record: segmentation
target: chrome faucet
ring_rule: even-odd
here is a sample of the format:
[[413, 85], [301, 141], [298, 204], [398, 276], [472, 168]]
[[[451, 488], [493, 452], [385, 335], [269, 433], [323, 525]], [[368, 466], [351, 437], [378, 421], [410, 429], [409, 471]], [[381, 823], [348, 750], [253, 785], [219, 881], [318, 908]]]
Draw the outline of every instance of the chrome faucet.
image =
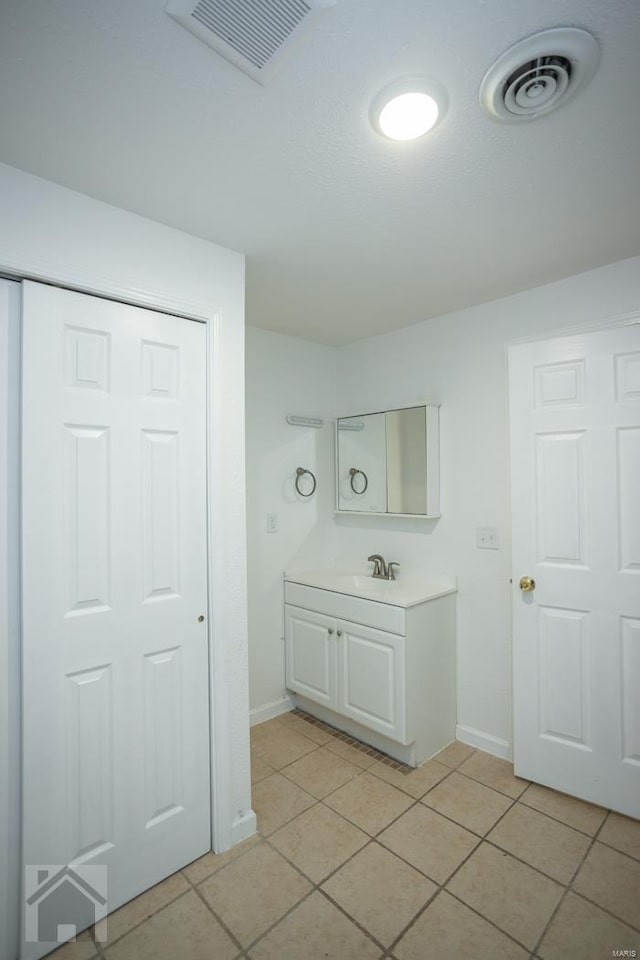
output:
[[399, 563], [395, 562], [391, 562], [387, 564], [383, 557], [377, 553], [368, 557], [368, 561], [374, 563], [374, 569], [372, 575], [373, 578], [388, 580], [390, 581], [395, 580], [395, 573], [393, 568], [399, 566]]

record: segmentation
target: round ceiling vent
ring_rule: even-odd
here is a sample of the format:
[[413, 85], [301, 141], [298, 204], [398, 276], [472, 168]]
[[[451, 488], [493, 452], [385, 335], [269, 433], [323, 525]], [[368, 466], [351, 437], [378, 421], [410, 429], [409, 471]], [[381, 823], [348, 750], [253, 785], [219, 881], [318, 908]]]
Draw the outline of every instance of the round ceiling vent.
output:
[[553, 28], [521, 40], [500, 56], [483, 77], [479, 93], [480, 104], [492, 118], [504, 122], [517, 123], [536, 118], [552, 111], [576, 94], [593, 76], [599, 62], [599, 47], [593, 36], [584, 30], [573, 28]]

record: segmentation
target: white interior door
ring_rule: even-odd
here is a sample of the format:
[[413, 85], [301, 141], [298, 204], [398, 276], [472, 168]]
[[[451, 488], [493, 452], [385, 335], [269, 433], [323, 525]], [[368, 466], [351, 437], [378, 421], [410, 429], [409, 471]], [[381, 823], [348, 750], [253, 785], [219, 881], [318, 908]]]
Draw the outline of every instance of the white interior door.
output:
[[[640, 505], [640, 325], [634, 324], [585, 335], [514, 346], [510, 351], [511, 452], [513, 531], [514, 628], [514, 741], [517, 774], [633, 816], [640, 817]], [[523, 575], [535, 578], [535, 590], [522, 592], [518, 582]]]
[[[23, 284], [23, 726], [24, 748], [23, 819], [24, 864], [105, 864], [108, 869], [108, 906], [110, 911], [210, 848], [210, 823], [206, 514], [206, 358], [204, 325], [39, 284]], [[25, 956], [38, 956], [52, 948], [27, 944]]]

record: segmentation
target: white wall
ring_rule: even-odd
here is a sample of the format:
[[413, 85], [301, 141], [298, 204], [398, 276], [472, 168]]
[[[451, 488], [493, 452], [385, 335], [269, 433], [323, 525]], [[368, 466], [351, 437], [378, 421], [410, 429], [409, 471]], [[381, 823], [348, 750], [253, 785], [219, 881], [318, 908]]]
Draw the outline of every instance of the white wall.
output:
[[[511, 743], [509, 464], [508, 460], [506, 343], [514, 339], [549, 335], [640, 310], [640, 258], [633, 258], [514, 296], [478, 306], [345, 347], [338, 351], [337, 384], [337, 415], [428, 400], [441, 402], [441, 456], [442, 518], [435, 522], [339, 516], [338, 558], [362, 565], [373, 551], [402, 564], [401, 571], [416, 568], [453, 573], [459, 576], [458, 617], [458, 719], [460, 736], [472, 739], [478, 731], [478, 743], [506, 755]], [[474, 544], [477, 526], [498, 526], [502, 542], [500, 551], [478, 550]]]
[[[212, 528], [210, 563], [213, 583], [211, 601], [213, 716], [213, 782], [216, 849], [224, 849], [255, 830], [255, 818], [251, 809], [248, 720], [246, 589], [246, 548], [244, 467], [244, 258], [239, 254], [89, 198], [0, 163], [0, 272], [21, 277], [30, 277], [205, 319], [211, 332], [208, 360], [211, 369], [209, 446], [211, 463], [209, 496]], [[0, 777], [17, 775], [0, 744]], [[6, 868], [6, 862], [0, 854], [0, 868]], [[10, 731], [14, 742], [18, 731]]]
[[[332, 563], [335, 555], [333, 442], [333, 419], [335, 415], [335, 349], [249, 327], [246, 332], [247, 494], [250, 691], [253, 722], [261, 721], [288, 707], [284, 682], [283, 604], [282, 573], [286, 569], [322, 567]], [[295, 470], [299, 465], [314, 471], [318, 484], [316, 494], [305, 500], [294, 491]], [[286, 424], [287, 413], [323, 417], [323, 429], [296, 427]], [[267, 533], [266, 513], [278, 513], [278, 533]]]

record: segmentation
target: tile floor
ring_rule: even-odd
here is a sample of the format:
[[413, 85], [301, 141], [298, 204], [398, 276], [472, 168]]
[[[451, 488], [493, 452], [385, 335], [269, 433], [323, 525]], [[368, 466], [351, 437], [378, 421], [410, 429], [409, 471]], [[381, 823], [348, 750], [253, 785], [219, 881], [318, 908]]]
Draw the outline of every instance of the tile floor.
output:
[[640, 951], [640, 823], [514, 777], [510, 764], [457, 742], [433, 759], [410, 773], [304, 719], [291, 713], [252, 729], [254, 804], [261, 834], [222, 855], [206, 855], [109, 916], [107, 943], [96, 944], [89, 933], [55, 952], [55, 960], [234, 960], [454, 960], [608, 960], [617, 951]]

